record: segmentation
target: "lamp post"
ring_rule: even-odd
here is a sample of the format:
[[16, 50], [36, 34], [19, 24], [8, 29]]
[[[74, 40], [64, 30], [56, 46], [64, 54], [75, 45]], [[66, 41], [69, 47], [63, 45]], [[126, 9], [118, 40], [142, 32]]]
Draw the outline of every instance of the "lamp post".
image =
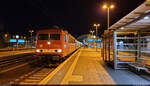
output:
[[19, 35], [16, 35], [17, 47], [18, 50], [18, 43]]
[[107, 9], [107, 31], [109, 29], [109, 25], [110, 19], [109, 20], [110, 14], [110, 9], [113, 9], [115, 6], [113, 4], [109, 5], [106, 4], [102, 6], [104, 7], [102, 8]]
[[[95, 24], [92, 26], [96, 27], [96, 40], [97, 40], [97, 36], [98, 30], [97, 30], [99, 26], [100, 28], [100, 24]], [[97, 50], [97, 41], [96, 42], [96, 52]]]
[[23, 37], [25, 41], [24, 46], [24, 48], [27, 48], [27, 43], [26, 36]]
[[90, 32], [90, 34], [91, 32], [93, 37], [94, 30], [91, 30]]
[[[102, 8], [107, 9], [107, 30], [109, 30], [109, 25], [110, 21], [109, 16], [110, 18], [110, 9], [113, 9], [115, 6], [113, 4], [109, 4], [109, 3], [102, 6], [104, 7]], [[110, 39], [109, 42], [108, 45], [109, 43], [108, 47], [108, 51], [109, 57], [108, 55], [109, 61], [110, 64]]]
[[31, 38], [31, 49], [32, 47], [32, 33], [35, 31], [33, 30], [29, 30]]
[[[92, 33], [92, 39], [94, 38], [93, 35], [94, 37], [93, 33], [96, 31], [92, 30], [89, 32]], [[95, 39], [93, 42], [93, 48], [95, 48]]]

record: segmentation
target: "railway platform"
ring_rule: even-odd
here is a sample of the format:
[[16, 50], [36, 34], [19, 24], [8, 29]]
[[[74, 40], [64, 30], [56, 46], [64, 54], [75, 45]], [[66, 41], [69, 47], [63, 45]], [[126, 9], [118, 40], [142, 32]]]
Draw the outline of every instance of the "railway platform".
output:
[[12, 51], [25, 50], [34, 49], [32, 48], [27, 48], [25, 47], [21, 48], [11, 47], [7, 47], [5, 48], [0, 48], [0, 52], [11, 51]]
[[101, 49], [97, 49], [99, 50], [97, 52], [96, 49], [88, 48], [81, 48], [78, 50], [71, 56], [67, 59], [61, 64], [53, 71], [44, 79], [38, 84], [43, 85], [47, 85], [56, 84], [67, 85], [65, 84], [73, 85], [71, 84], [80, 85], [78, 84], [83, 85], [87, 84], [98, 85], [96, 84], [103, 85], [109, 85], [124, 84], [128, 85], [135, 84], [150, 84], [150, 81], [148, 81], [139, 76], [132, 72], [128, 70], [115, 70], [109, 67], [103, 62], [101, 54]]
[[35, 49], [29, 49], [25, 50], [20, 50], [12, 51], [8, 51], [0, 52], [0, 57], [4, 57], [16, 55], [20, 54], [31, 53], [35, 52]]

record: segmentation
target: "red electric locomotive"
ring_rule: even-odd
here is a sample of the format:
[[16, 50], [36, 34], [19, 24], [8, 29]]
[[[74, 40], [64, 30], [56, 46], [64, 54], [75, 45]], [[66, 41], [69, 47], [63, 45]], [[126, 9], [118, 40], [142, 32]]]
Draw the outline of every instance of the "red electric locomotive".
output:
[[77, 41], [73, 36], [66, 31], [60, 29], [52, 28], [51, 29], [41, 30], [37, 31], [36, 40], [37, 38], [36, 45], [36, 55], [43, 56], [45, 57], [43, 58], [46, 58], [54, 60], [59, 60], [63, 58], [71, 53], [81, 46], [81, 42]]

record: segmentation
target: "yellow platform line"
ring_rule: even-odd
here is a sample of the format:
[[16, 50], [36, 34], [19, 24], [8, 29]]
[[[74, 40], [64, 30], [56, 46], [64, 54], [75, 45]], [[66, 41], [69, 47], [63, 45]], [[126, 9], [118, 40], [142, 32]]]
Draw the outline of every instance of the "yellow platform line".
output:
[[64, 78], [61, 83], [62, 84], [68, 84], [68, 82], [73, 80], [74, 81], [82, 81], [82, 79], [83, 81], [82, 76], [74, 76], [76, 75], [72, 76], [72, 74], [75, 68], [77, 62], [81, 53], [81, 50], [76, 57], [74, 61], [69, 69], [66, 74]]
[[47, 84], [48, 81], [61, 69], [72, 57], [76, 54], [77, 54], [80, 49], [79, 49], [74, 53], [67, 59], [62, 63], [54, 70], [45, 78], [38, 84], [41, 85]]

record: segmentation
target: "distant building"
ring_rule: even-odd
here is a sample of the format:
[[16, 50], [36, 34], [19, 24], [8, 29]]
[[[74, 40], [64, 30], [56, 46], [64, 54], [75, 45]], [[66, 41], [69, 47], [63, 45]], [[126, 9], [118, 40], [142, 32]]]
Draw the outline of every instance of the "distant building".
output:
[[98, 37], [97, 38], [96, 40], [96, 36], [92, 36], [89, 34], [85, 34], [83, 35], [82, 35], [77, 38], [79, 41], [83, 42], [83, 44], [87, 45], [89, 47], [97, 47], [95, 46], [99, 47], [102, 47], [102, 39]]

